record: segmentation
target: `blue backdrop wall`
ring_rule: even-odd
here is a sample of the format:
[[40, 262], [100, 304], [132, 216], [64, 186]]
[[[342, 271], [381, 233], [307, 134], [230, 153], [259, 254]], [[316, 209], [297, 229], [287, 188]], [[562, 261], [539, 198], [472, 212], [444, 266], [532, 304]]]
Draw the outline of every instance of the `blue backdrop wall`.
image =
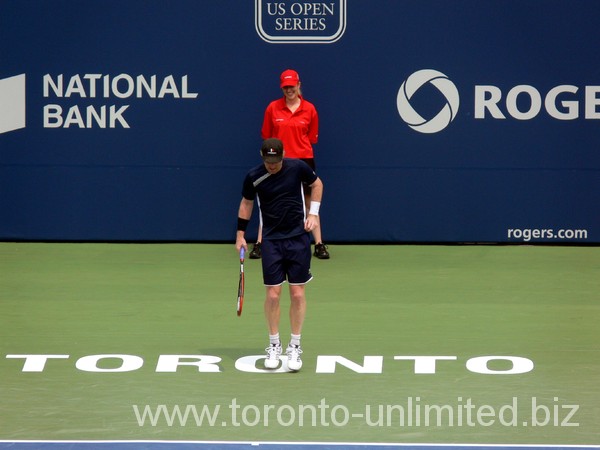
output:
[[0, 1], [0, 238], [32, 240], [233, 240], [242, 179], [248, 168], [259, 163], [260, 128], [266, 104], [281, 95], [277, 77], [287, 67], [300, 72], [305, 97], [316, 105], [320, 116], [320, 141], [315, 147], [318, 173], [325, 184], [322, 219], [325, 241], [454, 242], [562, 242], [595, 243], [600, 242], [600, 61], [598, 57], [600, 2], [593, 0], [339, 0], [326, 2], [247, 0], [107, 0], [100, 2], [69, 0]]

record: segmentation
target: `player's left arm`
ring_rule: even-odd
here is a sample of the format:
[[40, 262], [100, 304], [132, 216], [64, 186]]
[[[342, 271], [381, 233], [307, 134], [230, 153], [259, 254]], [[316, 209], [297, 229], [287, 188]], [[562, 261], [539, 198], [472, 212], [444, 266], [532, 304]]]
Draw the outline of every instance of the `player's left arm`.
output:
[[315, 181], [310, 185], [311, 189], [311, 202], [309, 208], [309, 212], [305, 224], [305, 231], [311, 231], [318, 226], [319, 222], [319, 211], [322, 198], [323, 194], [323, 184], [321, 180], [317, 177]]
[[318, 176], [315, 181], [311, 184], [310, 183], [311, 191], [311, 204], [314, 200], [315, 201], [320, 203], [322, 199], [323, 193], [323, 184], [320, 178]]

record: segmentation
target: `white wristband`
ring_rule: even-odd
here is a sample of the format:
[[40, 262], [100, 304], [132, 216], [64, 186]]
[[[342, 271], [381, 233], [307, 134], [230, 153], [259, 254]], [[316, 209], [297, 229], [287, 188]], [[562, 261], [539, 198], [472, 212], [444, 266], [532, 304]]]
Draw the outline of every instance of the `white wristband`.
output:
[[319, 214], [320, 204], [322, 203], [315, 201], [311, 201], [310, 206], [309, 214], [318, 216]]

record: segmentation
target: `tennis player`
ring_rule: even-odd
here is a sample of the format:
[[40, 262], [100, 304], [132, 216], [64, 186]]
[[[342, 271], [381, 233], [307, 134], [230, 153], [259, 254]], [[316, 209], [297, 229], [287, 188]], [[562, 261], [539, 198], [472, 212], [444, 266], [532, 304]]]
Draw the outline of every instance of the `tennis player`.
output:
[[[319, 211], [323, 190], [323, 184], [310, 166], [301, 160], [284, 158], [284, 149], [282, 141], [276, 138], [270, 138], [263, 141], [261, 152], [263, 163], [250, 170], [244, 180], [238, 215], [238, 222], [236, 238], [236, 249], [239, 253], [242, 246], [247, 250], [245, 232], [251, 216], [255, 199], [258, 201], [263, 228], [262, 262], [263, 278], [266, 289], [266, 296], [264, 310], [268, 327], [270, 344], [266, 349], [265, 367], [271, 369], [278, 368], [282, 349], [279, 332], [280, 314], [280, 299], [284, 282], [289, 282], [291, 338], [286, 350], [289, 370], [297, 371], [302, 367], [301, 352], [301, 333], [306, 311], [305, 285], [313, 279], [310, 271], [311, 253], [310, 234], [319, 225]], [[310, 209], [306, 214], [303, 182], [312, 188]]]

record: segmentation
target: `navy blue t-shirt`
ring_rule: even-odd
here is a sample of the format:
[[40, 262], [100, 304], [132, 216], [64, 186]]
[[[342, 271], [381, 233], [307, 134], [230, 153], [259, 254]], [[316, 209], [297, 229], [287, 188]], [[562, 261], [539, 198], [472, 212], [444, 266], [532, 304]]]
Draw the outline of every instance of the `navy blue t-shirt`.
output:
[[316, 181], [318, 175], [302, 160], [284, 158], [281, 170], [275, 174], [270, 174], [262, 164], [250, 170], [244, 181], [242, 192], [243, 197], [249, 200], [257, 200], [262, 220], [264, 240], [281, 239], [300, 235], [306, 232], [304, 228], [305, 217], [305, 209], [303, 183], [310, 185]]

